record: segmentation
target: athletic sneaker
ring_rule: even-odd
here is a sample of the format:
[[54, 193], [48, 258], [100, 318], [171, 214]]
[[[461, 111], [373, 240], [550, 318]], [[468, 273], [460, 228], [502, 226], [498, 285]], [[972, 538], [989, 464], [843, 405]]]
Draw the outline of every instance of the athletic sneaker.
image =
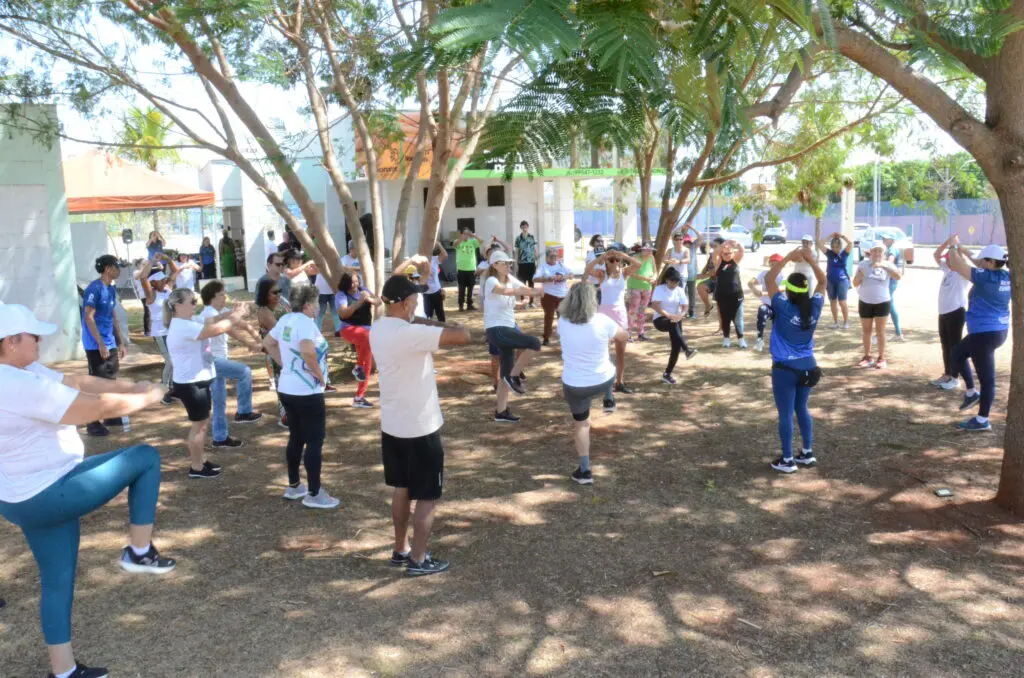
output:
[[732, 346], [731, 338], [727, 337], [726, 336], [723, 340], [722, 346], [725, 348], [728, 348]]
[[426, 555], [421, 563], [416, 563], [410, 560], [407, 566], [406, 572], [406, 576], [413, 577], [418, 577], [441, 573], [449, 569], [450, 565], [449, 561], [439, 560], [435, 560], [430, 555]]
[[854, 367], [861, 368], [866, 368], [873, 367], [874, 363], [873, 359], [869, 356], [863, 356], [860, 360]]
[[849, 323], [850, 322], [844, 322], [842, 325], [842, 329], [844, 330], [848, 330], [850, 326]]
[[615, 412], [616, 408], [616, 404], [615, 400], [611, 399], [603, 399], [603, 411], [607, 413]]
[[284, 415], [279, 418], [278, 426], [285, 429], [289, 429], [289, 424], [287, 415]]
[[[400, 553], [393, 550], [389, 563], [392, 566], [398, 567], [401, 566], [406, 566], [410, 561], [411, 550], [404, 553]], [[430, 555], [428, 550], [426, 556]]]
[[166, 392], [160, 403], [166, 406], [169, 406], [173, 405], [174, 400], [173, 400], [171, 392]]
[[812, 451], [801, 451], [800, 453], [794, 456], [794, 462], [801, 466], [812, 466], [816, 464], [816, 459]]
[[763, 351], [764, 347], [764, 342], [763, 338], [758, 338], [755, 343], [755, 350], [760, 352]]
[[939, 378], [930, 381], [929, 384], [936, 387], [941, 387], [947, 380], [947, 375], [944, 375]]
[[662, 377], [662, 381], [667, 384], [671, 385], [675, 385], [677, 383], [675, 379], [668, 373], [664, 373]]
[[218, 477], [221, 473], [221, 469], [213, 469], [205, 464], [202, 468], [197, 470], [190, 467], [188, 474], [189, 479], [209, 479]]
[[219, 441], [213, 441], [211, 445], [215, 448], [225, 447], [230, 448], [235, 448], [240, 447], [244, 444], [241, 440], [235, 439], [229, 436], [223, 440]]
[[361, 382], [367, 380], [367, 376], [363, 367], [358, 365], [353, 368], [352, 373], [356, 380]]
[[833, 323], [829, 325], [829, 329], [831, 329], [836, 330], [840, 328], [840, 324], [838, 323]]
[[300, 483], [297, 487], [287, 486], [283, 494], [283, 498], [287, 500], [296, 500], [304, 498], [308, 493], [308, 487], [304, 484]]
[[645, 333], [640, 333], [637, 338], [638, 341], [649, 341], [650, 337]]
[[87, 435], [91, 437], [107, 437], [110, 433], [109, 429], [101, 423], [97, 422], [92, 422], [87, 425], [86, 430]]
[[990, 431], [992, 428], [990, 422], [980, 422], [977, 417], [973, 417], [960, 423], [956, 426], [962, 430], [975, 432]]
[[204, 468], [207, 468], [219, 472], [223, 469], [220, 465], [211, 462], [208, 460], [203, 463]]
[[550, 344], [550, 343], [549, 339], [546, 339], [546, 338], [542, 340], [542, 346], [549, 346]]
[[324, 387], [325, 388], [324, 392], [327, 393], [335, 393], [337, 392], [337, 388], [329, 384]]
[[322, 489], [315, 495], [307, 494], [302, 500], [302, 505], [309, 508], [324, 509], [334, 509], [340, 505], [340, 500], [329, 495], [326, 490]]
[[904, 343], [906, 340], [904, 335], [902, 334], [897, 334], [893, 337], [893, 341], [899, 342], [900, 343]]
[[257, 412], [250, 412], [248, 413], [237, 413], [234, 417], [234, 422], [242, 424], [247, 423], [251, 423], [261, 420], [264, 414]]
[[687, 360], [689, 360], [698, 353], [698, 350], [694, 348], [689, 349], [685, 351], [685, 356]]
[[966, 410], [972, 407], [979, 402], [981, 397], [980, 393], [976, 393], [972, 395], [965, 394], [962, 402], [959, 408], [960, 412]]
[[510, 389], [519, 394], [525, 394], [525, 389], [523, 388], [521, 378], [512, 376], [503, 376], [502, 380]]
[[141, 556], [136, 555], [130, 546], [123, 547], [119, 563], [121, 568], [129, 572], [135, 573], [166, 574], [175, 568], [176, 563], [174, 559], [160, 556], [154, 545], [150, 544], [149, 550]]
[[[108, 670], [105, 668], [91, 668], [79, 663], [71, 674], [69, 678], [108, 678], [109, 674]], [[49, 673], [47, 678], [55, 678], [55, 674]]]
[[938, 386], [944, 390], [952, 390], [958, 388], [960, 383], [958, 378], [952, 378], [944, 382]]
[[614, 386], [614, 392], [623, 394], [630, 395], [634, 393], [633, 389], [627, 385], [623, 383], [619, 383]]
[[372, 403], [364, 397], [354, 397], [352, 403], [353, 407], [357, 408], [361, 408], [368, 409], [374, 407]]
[[527, 380], [527, 376], [523, 370], [518, 376], [518, 379], [524, 384]]
[[748, 345], [745, 339], [744, 338], [740, 338], [738, 344], [738, 348], [743, 349], [747, 349]]
[[792, 458], [788, 460], [780, 456], [780, 457], [771, 463], [771, 468], [779, 472], [788, 474], [796, 472], [797, 468], [796, 464]]
[[494, 419], [495, 422], [508, 423], [518, 423], [521, 418], [511, 413], [510, 408], [507, 407], [503, 412], [495, 412]]
[[571, 475], [571, 479], [578, 484], [585, 485], [589, 485], [593, 484], [593, 478], [591, 470], [583, 471], [578, 467]]
[[878, 358], [874, 363], [873, 367], [877, 369], [887, 369], [887, 360], [883, 358]]

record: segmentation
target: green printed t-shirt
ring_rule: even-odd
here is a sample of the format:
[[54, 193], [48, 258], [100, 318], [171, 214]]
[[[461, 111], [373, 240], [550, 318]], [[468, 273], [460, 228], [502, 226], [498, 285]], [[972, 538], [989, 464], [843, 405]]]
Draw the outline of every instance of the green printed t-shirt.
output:
[[[630, 277], [627, 281], [627, 289], [634, 290], [651, 290], [653, 286], [645, 281]], [[654, 259], [652, 258], [644, 262], [635, 274], [644, 277], [653, 277], [654, 273]]]
[[476, 254], [480, 241], [474, 238], [458, 242], [455, 244], [457, 269], [460, 271], [475, 271], [477, 265]]

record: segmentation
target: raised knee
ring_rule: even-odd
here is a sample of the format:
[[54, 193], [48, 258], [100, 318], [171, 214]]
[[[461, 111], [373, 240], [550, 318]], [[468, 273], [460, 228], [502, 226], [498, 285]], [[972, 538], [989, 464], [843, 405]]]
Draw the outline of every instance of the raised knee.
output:
[[141, 444], [129, 448], [128, 452], [148, 465], [154, 465], [159, 466], [161, 459], [159, 452], [154, 446], [147, 444]]

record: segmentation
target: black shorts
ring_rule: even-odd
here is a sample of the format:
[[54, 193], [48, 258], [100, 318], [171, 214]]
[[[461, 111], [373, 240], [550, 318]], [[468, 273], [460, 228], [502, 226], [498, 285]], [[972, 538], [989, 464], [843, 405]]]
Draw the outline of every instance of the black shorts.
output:
[[444, 452], [439, 429], [433, 433], [415, 438], [399, 438], [381, 431], [382, 456], [386, 486], [408, 489], [410, 500], [436, 500], [442, 497]]
[[713, 295], [716, 289], [716, 279], [708, 279], [703, 281], [702, 285], [703, 284], [707, 290], [709, 294]]
[[185, 407], [189, 421], [200, 422], [208, 419], [211, 412], [212, 402], [210, 389], [211, 381], [203, 381], [190, 383], [172, 383], [172, 393], [181, 400]]
[[891, 302], [889, 301], [873, 304], [859, 301], [858, 308], [859, 316], [863, 319], [867, 319], [887, 317], [890, 316]]
[[106, 360], [102, 358], [99, 350], [86, 350], [89, 375], [106, 379], [116, 379], [119, 372], [119, 359], [118, 348], [109, 348], [109, 354]]

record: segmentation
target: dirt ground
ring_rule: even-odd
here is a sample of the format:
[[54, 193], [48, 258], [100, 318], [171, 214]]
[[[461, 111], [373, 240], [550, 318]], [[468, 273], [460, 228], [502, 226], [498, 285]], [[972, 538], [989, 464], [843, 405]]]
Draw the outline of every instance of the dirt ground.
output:
[[[179, 559], [178, 569], [163, 580], [127, 575], [114, 562], [126, 537], [126, 495], [84, 519], [74, 621], [75, 643], [80, 660], [108, 665], [116, 677], [599, 676], [1024, 676], [1024, 524], [990, 505], [999, 472], [1010, 347], [1002, 348], [993, 433], [973, 435], [954, 431], [960, 394], [927, 386], [942, 371], [934, 320], [938, 272], [912, 270], [900, 293], [908, 343], [893, 345], [888, 371], [857, 371], [859, 333], [819, 329], [816, 344], [825, 376], [812, 397], [819, 467], [780, 477], [767, 468], [779, 445], [766, 354], [722, 348], [711, 321], [684, 325], [701, 354], [677, 368], [675, 388], [659, 381], [669, 347], [666, 335], [629, 346], [627, 379], [638, 393], [620, 397], [617, 413], [593, 415], [594, 487], [575, 486], [567, 409], [560, 397], [560, 356], [555, 345], [528, 372], [528, 394], [511, 402], [523, 419], [517, 426], [495, 424], [482, 344], [438, 355], [438, 380], [445, 414], [446, 486], [432, 540], [434, 553], [453, 562], [448, 574], [409, 580], [385, 564], [391, 546], [389, 494], [382, 481], [377, 412], [350, 408], [354, 388], [342, 343], [334, 344], [334, 373], [341, 392], [330, 400], [323, 484], [344, 503], [338, 512], [316, 512], [282, 500], [286, 432], [276, 426], [274, 399], [258, 356], [238, 355], [254, 366], [257, 408], [267, 414], [264, 422], [231, 430], [247, 444], [236, 451], [210, 453], [226, 470], [216, 481], [188, 481], [183, 409], [158, 407], [134, 417], [132, 432], [86, 442], [91, 454], [146, 441], [162, 450], [164, 474], [156, 539], [162, 551]], [[38, 626], [38, 573], [21, 534], [3, 521], [0, 537], [0, 677], [46, 675], [45, 654]], [[154, 379], [158, 364], [143, 358], [125, 376]], [[540, 332], [540, 310], [520, 313], [526, 331]], [[480, 314], [451, 314], [479, 331]], [[751, 340], [756, 303], [748, 297], [746, 315]], [[939, 487], [953, 490], [952, 500], [934, 496]]]

